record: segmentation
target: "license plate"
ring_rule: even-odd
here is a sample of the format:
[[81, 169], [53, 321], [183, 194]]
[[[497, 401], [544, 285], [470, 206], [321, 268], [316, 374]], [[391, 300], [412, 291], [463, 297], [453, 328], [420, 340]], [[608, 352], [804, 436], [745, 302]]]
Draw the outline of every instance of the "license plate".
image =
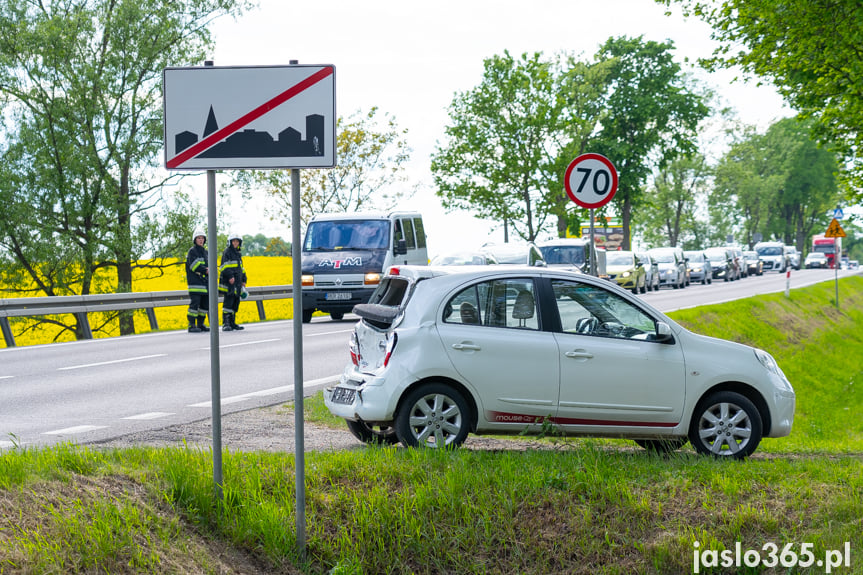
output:
[[349, 292], [326, 292], [325, 295], [325, 300], [329, 301], [340, 300], [350, 300], [352, 294]]
[[333, 390], [332, 401], [333, 403], [346, 404], [352, 404], [354, 400], [355, 396], [356, 390], [347, 388], [337, 387]]

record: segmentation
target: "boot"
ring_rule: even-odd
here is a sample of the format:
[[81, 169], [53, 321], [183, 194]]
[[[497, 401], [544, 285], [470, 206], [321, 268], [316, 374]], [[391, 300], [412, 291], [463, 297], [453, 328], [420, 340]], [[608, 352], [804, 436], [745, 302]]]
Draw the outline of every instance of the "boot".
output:
[[188, 330], [189, 333], [197, 333], [202, 332], [200, 328], [196, 326], [195, 319], [195, 318], [191, 316], [187, 316], [189, 325]]
[[197, 326], [201, 332], [209, 332], [210, 330], [209, 328], [204, 325], [206, 317], [204, 316], [199, 316], [197, 319]]
[[246, 329], [242, 326], [236, 323], [236, 314], [233, 314], [231, 318], [231, 323], [233, 330], [238, 331]]
[[233, 330], [232, 323], [232, 314], [223, 313], [222, 324], [223, 322], [222, 332], [229, 332]]

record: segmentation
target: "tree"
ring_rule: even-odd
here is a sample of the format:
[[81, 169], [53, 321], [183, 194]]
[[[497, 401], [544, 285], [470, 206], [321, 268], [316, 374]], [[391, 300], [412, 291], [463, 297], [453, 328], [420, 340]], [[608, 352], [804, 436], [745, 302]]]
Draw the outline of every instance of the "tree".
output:
[[654, 179], [652, 187], [646, 192], [639, 225], [642, 237], [647, 244], [656, 247], [668, 245], [673, 246], [684, 246], [688, 249], [694, 249], [710, 242], [704, 235], [705, 231], [697, 222], [697, 212], [701, 199], [706, 197], [711, 170], [704, 157], [699, 154], [688, 158], [682, 157], [670, 162]]
[[803, 118], [814, 118], [812, 126], [814, 137], [823, 144], [828, 144], [849, 163], [848, 170], [855, 181], [850, 188], [859, 190], [863, 174], [863, 132], [860, 128], [863, 124], [863, 54], [860, 50], [863, 13], [859, 0], [722, 0], [656, 0], [667, 6], [675, 2], [683, 7], [685, 15], [695, 14], [713, 27], [712, 38], [720, 43], [712, 57], [701, 61], [707, 69], [740, 67], [747, 73], [766, 79], [773, 83], [789, 105], [798, 110]]
[[[317, 213], [393, 209], [401, 201], [412, 196], [415, 190], [402, 186], [406, 181], [405, 168], [411, 152], [406, 140], [407, 130], [398, 129], [396, 119], [387, 114], [379, 120], [377, 106], [364, 113], [356, 112], [347, 119], [340, 117], [337, 121], [337, 166], [329, 170], [301, 170], [301, 218], [304, 224]], [[272, 219], [290, 223], [291, 215], [291, 170], [276, 170], [262, 171], [246, 170], [233, 174], [232, 184], [242, 189], [247, 197], [254, 190], [261, 189], [273, 199], [273, 206], [265, 213]]]
[[694, 153], [697, 126], [709, 113], [706, 92], [698, 93], [688, 85], [693, 82], [683, 74], [680, 66], [672, 58], [673, 43], [645, 42], [642, 37], [634, 38], [609, 38], [598, 53], [597, 58], [612, 60], [610, 93], [607, 102], [609, 113], [601, 119], [599, 132], [591, 143], [592, 150], [605, 155], [614, 163], [619, 174], [618, 190], [613, 201], [621, 217], [624, 230], [624, 249], [630, 249], [631, 243], [630, 231], [633, 213], [638, 207], [643, 197], [643, 185], [655, 166], [661, 168], [672, 159]]
[[431, 167], [438, 195], [447, 209], [469, 209], [479, 218], [496, 220], [503, 225], [505, 240], [509, 239], [510, 226], [523, 239], [533, 241], [550, 221], [555, 221], [559, 231], [566, 228], [567, 204], [563, 183], [564, 159], [583, 146], [597, 121], [601, 108], [598, 102], [604, 89], [601, 65], [594, 67], [568, 58], [566, 66], [559, 61], [545, 61], [540, 53], [523, 54], [519, 60], [506, 53], [485, 60], [482, 82], [476, 88], [456, 95], [449, 108], [451, 124], [446, 128], [447, 141], [433, 153]]
[[[161, 74], [165, 66], [201, 63], [212, 44], [207, 27], [218, 16], [240, 13], [247, 0], [67, 0], [7, 0], [0, 5], [0, 89], [6, 121], [0, 127], [3, 161], [0, 165], [0, 195], [4, 209], [0, 218], [0, 246], [6, 250], [14, 264], [4, 272], [18, 279], [15, 284], [45, 295], [84, 294], [101, 289], [96, 271], [113, 268], [118, 292], [131, 291], [134, 262], [144, 254], [140, 239], [157, 237], [149, 220], [150, 230], [135, 230], [141, 216], [160, 204], [162, 188], [169, 179], [156, 167], [162, 151]], [[120, 323], [121, 334], [134, 331], [131, 314], [123, 314]], [[164, 225], [167, 230], [189, 225], [188, 213]]]
[[741, 140], [735, 143], [717, 167], [714, 191], [710, 201], [714, 213], [727, 221], [732, 221], [743, 235], [743, 242], [751, 246], [755, 241], [755, 234], [760, 233], [764, 239], [772, 238], [795, 245], [802, 253], [810, 236], [829, 221], [827, 214], [836, 204], [840, 196], [835, 174], [838, 169], [836, 156], [826, 149], [819, 148], [811, 138], [811, 123], [794, 118], [786, 118], [770, 126], [763, 135], [749, 129]]

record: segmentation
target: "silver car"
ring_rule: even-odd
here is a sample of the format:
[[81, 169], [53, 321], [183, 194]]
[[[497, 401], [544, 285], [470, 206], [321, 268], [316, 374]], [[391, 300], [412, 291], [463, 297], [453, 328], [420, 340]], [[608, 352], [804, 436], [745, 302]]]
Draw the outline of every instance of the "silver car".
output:
[[354, 436], [365, 442], [400, 442], [406, 446], [458, 446], [473, 432], [501, 434], [540, 433], [550, 425], [567, 435], [627, 437], [650, 450], [671, 451], [690, 441], [697, 452], [720, 457], [743, 458], [754, 452], [762, 437], [783, 437], [791, 432], [796, 398], [791, 385], [772, 357], [762, 350], [689, 332], [638, 297], [605, 280], [571, 271], [523, 266], [446, 267], [398, 266], [391, 268], [368, 303], [353, 308], [360, 319], [350, 339], [350, 359], [337, 385], [324, 390], [325, 403], [332, 413], [345, 419]]

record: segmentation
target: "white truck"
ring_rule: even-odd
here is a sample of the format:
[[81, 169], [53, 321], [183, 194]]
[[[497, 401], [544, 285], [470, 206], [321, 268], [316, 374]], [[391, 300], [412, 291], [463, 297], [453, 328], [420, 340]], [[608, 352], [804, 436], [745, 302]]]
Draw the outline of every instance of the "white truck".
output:
[[419, 212], [399, 212], [387, 213], [332, 213], [315, 215], [308, 224], [302, 248], [302, 321], [307, 324], [316, 310], [329, 313], [333, 320], [340, 320], [357, 304], [366, 303], [386, 270], [394, 264], [428, 265], [428, 254], [422, 217]]

